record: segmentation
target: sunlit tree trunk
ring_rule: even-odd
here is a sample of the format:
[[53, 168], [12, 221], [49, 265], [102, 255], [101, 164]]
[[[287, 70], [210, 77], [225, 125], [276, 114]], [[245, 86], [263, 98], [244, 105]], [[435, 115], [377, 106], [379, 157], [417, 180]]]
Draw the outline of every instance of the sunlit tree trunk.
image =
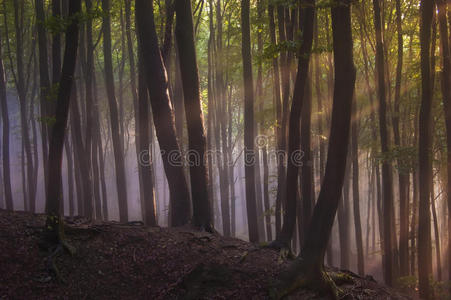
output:
[[[282, 115], [281, 96], [280, 84], [279, 63], [278, 58], [274, 57], [272, 60], [273, 81], [274, 91], [273, 90], [275, 106], [277, 126], [274, 126], [277, 144], [277, 150], [281, 151], [280, 147], [281, 143], [281, 136], [282, 132], [280, 127]], [[281, 178], [280, 174], [283, 174], [284, 167], [282, 158], [277, 154], [277, 164], [278, 184], [277, 191], [278, 195], [276, 199], [275, 219], [276, 235], [278, 235], [280, 231], [281, 227], [281, 196], [278, 194], [282, 192], [282, 183], [280, 183]], [[271, 44], [275, 45], [277, 43], [275, 29], [274, 10], [274, 6], [270, 3], [268, 6], [269, 27]]]

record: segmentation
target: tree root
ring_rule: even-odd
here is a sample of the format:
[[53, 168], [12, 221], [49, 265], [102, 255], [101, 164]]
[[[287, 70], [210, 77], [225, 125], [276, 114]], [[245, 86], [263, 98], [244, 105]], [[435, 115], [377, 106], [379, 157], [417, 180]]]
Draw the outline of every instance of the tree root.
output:
[[302, 288], [308, 289], [316, 292], [321, 295], [326, 295], [335, 300], [341, 299], [339, 295], [343, 293], [336, 285], [328, 273], [324, 271], [322, 267], [319, 268], [311, 263], [307, 262], [301, 258], [298, 258], [292, 263], [288, 269], [281, 273], [278, 280], [270, 289], [270, 295], [271, 299], [281, 299], [296, 291], [297, 289]]
[[279, 263], [282, 263], [283, 261], [295, 259], [295, 256], [290, 247], [289, 244], [282, 242], [278, 240], [274, 240], [268, 244], [260, 246], [262, 247], [260, 248], [265, 248], [277, 251], [279, 251]]

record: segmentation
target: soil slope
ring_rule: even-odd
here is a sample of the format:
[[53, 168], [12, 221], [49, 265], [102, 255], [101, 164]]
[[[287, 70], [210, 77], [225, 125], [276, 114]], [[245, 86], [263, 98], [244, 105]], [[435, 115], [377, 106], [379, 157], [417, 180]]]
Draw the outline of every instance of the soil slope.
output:
[[[39, 244], [45, 220], [45, 216], [19, 212], [8, 212], [0, 209], [0, 299], [200, 299], [268, 299], [268, 290], [279, 272], [287, 263], [273, 250], [258, 247], [242, 240], [223, 237], [219, 235], [197, 232], [187, 228], [170, 229], [157, 227], [145, 227], [138, 223], [119, 224], [114, 222], [102, 223], [92, 223], [80, 218], [66, 219], [66, 232], [69, 243], [77, 248], [77, 253], [72, 256], [66, 253], [46, 250]], [[348, 278], [337, 283], [346, 294], [342, 299], [410, 299], [376, 283], [371, 277], [362, 278], [352, 273], [330, 269], [332, 273], [346, 273], [337, 277]], [[301, 290], [289, 298], [302, 299], [323, 299], [308, 290]], [[60, 277], [56, 276], [51, 265], [52, 260], [59, 271]]]

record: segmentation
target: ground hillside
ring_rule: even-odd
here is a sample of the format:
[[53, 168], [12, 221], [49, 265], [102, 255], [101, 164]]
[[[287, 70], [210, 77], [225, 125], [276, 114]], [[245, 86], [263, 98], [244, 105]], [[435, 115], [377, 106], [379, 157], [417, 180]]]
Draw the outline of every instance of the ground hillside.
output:
[[[273, 282], [278, 273], [286, 264], [275, 251], [260, 248], [240, 240], [203, 233], [195, 232], [187, 228], [169, 229], [156, 227], [150, 228], [144, 227], [139, 223], [120, 224], [115, 222], [91, 224], [80, 218], [67, 220], [67, 239], [78, 250], [74, 256], [59, 251], [53, 255], [39, 244], [45, 216], [16, 212], [12, 213], [0, 210], [0, 299], [50, 299], [55, 298], [74, 299], [268, 299], [268, 288]], [[338, 283], [346, 295], [343, 299], [409, 299], [378, 284], [369, 277], [361, 278], [351, 273], [337, 277], [347, 279]], [[311, 291], [304, 290], [298, 292], [294, 298], [301, 299], [319, 299]], [[59, 279], [54, 274], [51, 262], [52, 260], [60, 273]]]

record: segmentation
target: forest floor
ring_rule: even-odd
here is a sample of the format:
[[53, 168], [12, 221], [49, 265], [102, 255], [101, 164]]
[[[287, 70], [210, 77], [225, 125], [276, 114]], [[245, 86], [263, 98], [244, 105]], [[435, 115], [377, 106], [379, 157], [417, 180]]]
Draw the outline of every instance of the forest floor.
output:
[[[268, 289], [287, 262], [281, 258], [278, 252], [237, 239], [223, 237], [219, 235], [197, 232], [187, 228], [170, 229], [157, 227], [145, 227], [138, 223], [120, 224], [116, 222], [100, 223], [89, 223], [84, 218], [66, 219], [66, 236], [70, 244], [76, 247], [77, 252], [73, 255], [61, 252], [53, 257], [60, 274], [60, 280], [50, 270], [50, 253], [39, 246], [45, 220], [45, 216], [19, 212], [8, 212], [0, 209], [0, 299], [51, 299], [55, 298], [68, 299], [268, 299]], [[328, 270], [346, 279], [336, 283], [345, 293], [344, 299], [411, 299], [381, 285], [368, 276], [363, 278], [350, 272], [330, 269]], [[324, 299], [308, 290], [299, 290], [290, 299]]]

